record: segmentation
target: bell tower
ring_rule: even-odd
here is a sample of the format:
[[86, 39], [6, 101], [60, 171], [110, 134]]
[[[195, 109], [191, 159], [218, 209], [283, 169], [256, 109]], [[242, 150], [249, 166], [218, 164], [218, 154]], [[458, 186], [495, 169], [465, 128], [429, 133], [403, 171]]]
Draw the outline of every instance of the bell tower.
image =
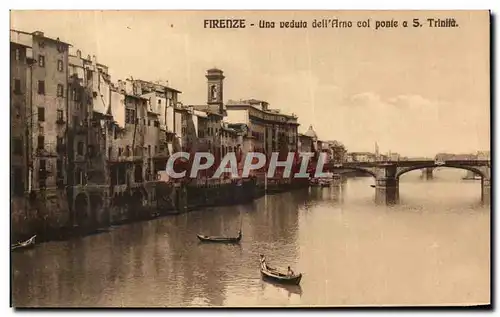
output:
[[207, 103], [210, 107], [212, 109], [222, 114], [224, 114], [225, 111], [223, 103], [223, 82], [224, 78], [223, 71], [215, 68], [213, 68], [208, 70], [206, 75], [207, 81]]

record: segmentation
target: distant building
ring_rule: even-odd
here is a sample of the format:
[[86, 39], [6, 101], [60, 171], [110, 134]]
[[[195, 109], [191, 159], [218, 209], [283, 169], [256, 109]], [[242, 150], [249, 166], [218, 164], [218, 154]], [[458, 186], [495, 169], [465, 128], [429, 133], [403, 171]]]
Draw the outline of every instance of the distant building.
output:
[[323, 147], [319, 145], [322, 143], [317, 141], [319, 141], [317, 135], [312, 126], [311, 124], [308, 129], [304, 134], [304, 136], [308, 137], [311, 139], [313, 148], [313, 152], [316, 152], [320, 150]]
[[401, 155], [399, 153], [391, 152], [388, 155], [388, 159], [391, 161], [399, 161], [401, 157]]
[[276, 109], [270, 109], [268, 102], [252, 99], [249, 100], [229, 101], [226, 106], [227, 117], [224, 119], [230, 124], [243, 124], [248, 127], [248, 133], [252, 139], [252, 143], [250, 147], [247, 151], [252, 151], [266, 153], [269, 155], [273, 152], [279, 152], [283, 153], [297, 150], [298, 133], [297, 129], [299, 125], [296, 116], [284, 114]]
[[352, 162], [375, 162], [377, 159], [376, 155], [374, 153], [366, 152], [351, 152], [346, 155], [347, 159], [347, 161]]
[[477, 157], [477, 155], [473, 154], [461, 154], [443, 153], [439, 153], [435, 156], [435, 160], [447, 161], [448, 160], [475, 160]]
[[491, 160], [491, 151], [478, 151], [477, 154], [477, 159], [480, 160]]
[[334, 162], [337, 163], [341, 163], [346, 161], [347, 159], [346, 155], [347, 151], [345, 147], [341, 142], [335, 140], [333, 141], [324, 141], [323, 145], [324, 149], [325, 147], [329, 150], [328, 152], [330, 156], [329, 159]]
[[314, 143], [313, 138], [305, 134], [298, 134], [298, 146], [299, 152], [313, 152], [314, 150]]

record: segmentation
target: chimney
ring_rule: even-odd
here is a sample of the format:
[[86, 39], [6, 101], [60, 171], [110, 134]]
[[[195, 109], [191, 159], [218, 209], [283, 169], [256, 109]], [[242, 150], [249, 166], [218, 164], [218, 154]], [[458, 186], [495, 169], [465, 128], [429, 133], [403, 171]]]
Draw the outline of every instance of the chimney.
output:
[[95, 55], [93, 55], [92, 58], [92, 62], [93, 64], [97, 64], [97, 60]]
[[40, 31], [36, 31], [32, 33], [34, 34], [33, 35], [41, 37], [44, 37], [44, 32]]
[[80, 60], [81, 58], [81, 51], [79, 50], [77, 50], [77, 56]]

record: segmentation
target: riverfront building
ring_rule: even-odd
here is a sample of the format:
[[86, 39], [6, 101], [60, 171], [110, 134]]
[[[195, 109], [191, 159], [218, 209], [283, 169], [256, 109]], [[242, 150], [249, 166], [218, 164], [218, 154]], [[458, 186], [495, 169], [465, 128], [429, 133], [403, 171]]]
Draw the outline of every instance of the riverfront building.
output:
[[10, 90], [11, 136], [11, 150], [10, 154], [11, 168], [11, 195], [22, 197], [29, 187], [31, 178], [27, 169], [31, 164], [31, 148], [28, 142], [31, 131], [29, 124], [31, 121], [31, 113], [30, 109], [31, 101], [29, 97], [31, 93], [28, 88], [27, 80], [29, 67], [32, 65], [33, 61], [27, 54], [30, 47], [22, 44], [10, 42]]
[[[224, 72], [213, 67], [206, 72], [207, 99], [204, 105], [183, 105], [178, 98], [181, 92], [165, 83], [129, 78], [113, 82], [107, 65], [99, 63], [96, 56], [83, 54], [80, 50], [70, 51], [70, 43], [48, 37], [42, 32], [29, 33], [11, 30], [11, 67], [10, 71], [12, 138], [11, 156], [12, 168], [12, 226], [14, 234], [22, 235], [37, 232], [41, 234], [61, 229], [74, 230], [103, 227], [141, 216], [145, 210], [185, 210], [188, 190], [178, 188], [190, 183], [188, 179], [174, 182], [167, 177], [160, 180], [161, 171], [165, 170], [168, 158], [177, 151], [208, 151], [215, 155], [217, 165], [225, 154], [235, 152], [240, 165], [245, 154], [251, 151], [288, 153], [299, 150], [298, 118], [270, 108], [267, 102], [254, 99], [224, 102]], [[205, 200], [198, 202], [202, 206], [216, 196], [221, 202], [251, 199], [253, 189], [245, 184], [235, 191], [228, 190], [221, 195], [216, 192], [189, 194]], [[322, 146], [314, 134], [303, 146], [318, 149]]]
[[244, 124], [248, 129], [246, 132], [246, 138], [251, 141], [246, 142], [242, 152], [247, 153], [252, 151], [265, 153], [268, 155], [273, 152], [284, 152], [282, 153], [294, 152], [298, 150], [298, 128], [299, 124], [295, 115], [282, 114], [278, 109], [270, 109], [268, 103], [260, 100], [250, 99], [251, 100], [228, 101], [226, 108], [227, 115], [226, 121], [231, 124]]
[[[59, 40], [47, 37], [41, 32], [28, 33], [20, 31], [11, 30], [11, 42], [15, 43], [13, 69], [17, 69], [17, 73], [13, 73], [11, 68], [11, 76], [19, 76], [20, 81], [16, 83], [21, 89], [17, 93], [25, 91], [27, 113], [25, 113], [25, 119], [24, 123], [27, 127], [27, 140], [30, 144], [26, 147], [28, 160], [27, 165], [28, 176], [26, 180], [31, 190], [37, 191], [41, 189], [54, 190], [64, 188], [66, 163], [63, 152], [56, 146], [65, 139], [67, 126], [66, 119], [68, 111], [67, 95], [68, 63], [68, 52], [69, 44]], [[18, 67], [32, 59], [29, 67]], [[13, 79], [15, 86], [17, 78]], [[17, 55], [20, 60], [15, 60]]]

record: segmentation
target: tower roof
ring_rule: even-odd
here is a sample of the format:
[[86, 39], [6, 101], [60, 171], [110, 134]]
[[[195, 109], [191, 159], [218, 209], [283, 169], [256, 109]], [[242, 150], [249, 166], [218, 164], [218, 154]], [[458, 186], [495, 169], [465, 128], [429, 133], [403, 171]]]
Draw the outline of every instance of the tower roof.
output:
[[208, 69], [207, 72], [212, 73], [223, 73], [223, 71], [217, 68], [210, 68], [212, 69]]
[[310, 125], [308, 130], [306, 131], [304, 135], [305, 135], [312, 138], [317, 139], [317, 135], [315, 131], [313, 130], [312, 125]]

